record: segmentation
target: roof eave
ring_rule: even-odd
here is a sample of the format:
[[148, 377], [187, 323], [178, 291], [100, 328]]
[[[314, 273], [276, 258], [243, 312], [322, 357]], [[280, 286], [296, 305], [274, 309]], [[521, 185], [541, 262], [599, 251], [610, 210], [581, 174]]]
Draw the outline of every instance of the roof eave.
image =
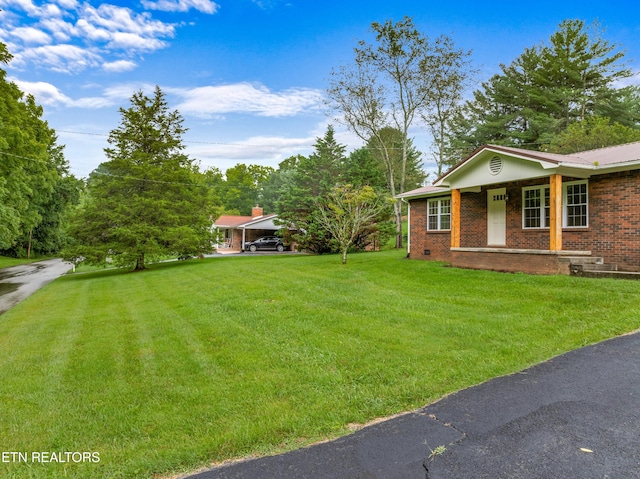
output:
[[396, 198], [404, 200], [418, 199], [438, 196], [442, 196], [444, 194], [450, 194], [451, 190], [447, 187], [442, 187], [440, 191], [423, 192], [419, 193], [411, 194], [411, 192], [401, 194], [396, 196]]

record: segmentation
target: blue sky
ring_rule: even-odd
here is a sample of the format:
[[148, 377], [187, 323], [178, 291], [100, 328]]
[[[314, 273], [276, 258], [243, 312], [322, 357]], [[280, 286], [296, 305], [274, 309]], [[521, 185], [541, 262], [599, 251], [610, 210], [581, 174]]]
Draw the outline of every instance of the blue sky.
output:
[[[369, 24], [409, 16], [423, 33], [433, 38], [445, 33], [453, 38], [457, 47], [472, 50], [472, 61], [479, 70], [477, 85], [499, 71], [500, 63], [508, 64], [527, 48], [547, 41], [562, 20], [578, 18], [588, 23], [598, 20], [605, 29], [604, 38], [621, 45], [634, 72], [640, 72], [640, 9], [636, 0], [531, 2], [479, 1], [375, 0], [142, 0], [105, 2], [70, 0], [0, 0], [0, 39], [15, 57], [7, 69], [9, 77], [25, 92], [33, 93], [45, 110], [45, 119], [57, 131], [74, 175], [84, 178], [105, 159], [103, 152], [109, 131], [119, 126], [119, 107], [128, 108], [131, 95], [140, 89], [150, 93], [156, 84], [166, 93], [170, 108], [179, 110], [189, 131], [184, 137], [188, 155], [200, 161], [202, 169], [212, 165], [223, 171], [237, 163], [258, 164], [275, 167], [289, 155], [309, 153], [316, 138], [323, 135], [329, 122], [322, 100], [331, 70], [351, 61], [357, 40], [370, 38]], [[418, 125], [413, 130], [414, 144], [424, 153], [425, 169], [430, 170], [429, 138]], [[360, 141], [338, 126], [338, 139], [352, 150], [362, 145]], [[632, 81], [640, 84], [637, 74]]]

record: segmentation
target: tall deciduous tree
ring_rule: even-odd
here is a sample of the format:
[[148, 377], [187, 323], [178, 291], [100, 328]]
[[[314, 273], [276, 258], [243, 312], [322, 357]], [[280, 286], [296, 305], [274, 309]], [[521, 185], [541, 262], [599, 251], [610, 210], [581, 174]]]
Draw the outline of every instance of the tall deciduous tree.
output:
[[[411, 138], [403, 140], [402, 134], [398, 129], [390, 127], [386, 127], [381, 129], [377, 136], [369, 139], [366, 146], [372, 156], [378, 160], [382, 166], [388, 191], [391, 191], [391, 183], [398, 185], [402, 183], [407, 190], [413, 189], [422, 186], [427, 176], [423, 170], [422, 153], [416, 149]], [[380, 138], [386, 146], [386, 150], [380, 147]]]
[[233, 213], [243, 215], [250, 215], [253, 206], [262, 202], [263, 187], [267, 182], [274, 169], [270, 167], [258, 165], [252, 165], [238, 164], [226, 170], [225, 175], [226, 178], [223, 186], [222, 195], [224, 205], [227, 213]]
[[104, 263], [109, 256], [118, 265], [135, 265], [136, 270], [144, 269], [146, 259], [171, 254], [197, 254], [210, 249], [210, 221], [207, 209], [207, 193], [193, 160], [183, 153], [182, 135], [187, 131], [183, 126], [183, 119], [177, 110], [171, 111], [160, 88], [156, 87], [153, 97], [148, 97], [141, 91], [134, 93], [129, 109], [120, 108], [121, 124], [109, 134], [109, 147], [104, 150], [109, 161], [101, 164], [90, 176], [87, 201], [78, 212], [72, 225], [71, 232], [77, 243], [68, 256], [83, 257], [90, 263]]
[[[6, 72], [0, 68], [0, 253], [19, 257], [32, 251], [49, 253], [58, 251], [64, 240], [61, 230], [62, 220], [69, 205], [77, 199], [80, 183], [68, 173], [68, 164], [63, 155], [63, 147], [58, 145], [55, 133], [42, 118], [43, 108], [37, 105], [33, 96], [23, 94], [14, 82], [6, 82]], [[11, 57], [4, 44], [0, 43], [0, 62], [7, 64]]]
[[434, 54], [426, 58], [420, 66], [424, 76], [432, 78], [429, 86], [430, 90], [430, 101], [425, 110], [421, 111], [420, 116], [427, 125], [433, 140], [433, 145], [432, 149], [437, 167], [436, 174], [439, 178], [445, 168], [453, 165], [457, 160], [449, 143], [452, 121], [462, 106], [464, 92], [470, 87], [472, 78], [477, 72], [471, 65], [471, 52], [456, 48], [451, 38], [445, 36], [437, 38], [434, 45]]
[[269, 213], [276, 212], [278, 203], [282, 198], [283, 193], [288, 190], [297, 166], [300, 161], [305, 158], [301, 155], [296, 155], [288, 158], [279, 163], [278, 169], [272, 172], [266, 182], [261, 185], [262, 189], [261, 204], [264, 208], [264, 211]]
[[[332, 79], [327, 92], [332, 107], [341, 114], [341, 118], [352, 131], [366, 142], [372, 143], [379, 150], [387, 172], [390, 192], [394, 196], [406, 190], [406, 171], [409, 147], [409, 130], [421, 113], [427, 111], [433, 103], [434, 86], [439, 79], [442, 65], [446, 60], [443, 54], [453, 44], [443, 36], [434, 43], [418, 31], [410, 18], [406, 17], [399, 22], [387, 21], [382, 24], [375, 22], [370, 26], [375, 36], [375, 43], [360, 41], [355, 49], [355, 59], [352, 64], [332, 72]], [[393, 173], [395, 143], [390, 145], [381, 133], [390, 126], [400, 131], [400, 174], [397, 178]], [[397, 232], [396, 247], [402, 246], [402, 207], [399, 199], [394, 207]]]

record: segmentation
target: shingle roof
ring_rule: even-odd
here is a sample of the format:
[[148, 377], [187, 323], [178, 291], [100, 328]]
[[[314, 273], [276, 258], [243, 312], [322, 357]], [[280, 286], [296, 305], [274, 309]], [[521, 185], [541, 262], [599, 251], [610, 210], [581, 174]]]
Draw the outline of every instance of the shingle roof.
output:
[[253, 217], [249, 216], [242, 216], [226, 215], [222, 215], [214, 222], [214, 226], [231, 228], [240, 226], [253, 220]]
[[247, 216], [224, 215], [220, 217], [212, 224], [217, 227], [230, 228], [237, 228], [249, 224], [262, 221], [271, 219], [277, 216], [275, 213], [270, 215], [263, 215], [255, 217]]

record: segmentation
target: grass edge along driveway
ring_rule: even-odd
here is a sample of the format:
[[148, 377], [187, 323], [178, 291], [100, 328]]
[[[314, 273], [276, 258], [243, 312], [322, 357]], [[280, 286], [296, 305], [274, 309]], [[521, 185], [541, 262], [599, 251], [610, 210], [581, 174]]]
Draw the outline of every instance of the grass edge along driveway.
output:
[[[639, 283], [558, 276], [535, 276], [454, 269], [437, 263], [405, 260], [399, 251], [353, 255], [344, 267], [337, 256], [270, 256], [224, 258], [157, 265], [142, 273], [112, 271], [65, 276], [0, 317], [0, 452], [21, 452], [0, 462], [0, 476], [14, 478], [34, 477], [113, 478], [166, 477], [229, 459], [254, 454], [270, 454], [349, 433], [349, 426], [420, 407], [452, 392], [529, 366], [570, 350], [640, 328]], [[74, 462], [74, 452], [91, 453], [90, 459]]]

